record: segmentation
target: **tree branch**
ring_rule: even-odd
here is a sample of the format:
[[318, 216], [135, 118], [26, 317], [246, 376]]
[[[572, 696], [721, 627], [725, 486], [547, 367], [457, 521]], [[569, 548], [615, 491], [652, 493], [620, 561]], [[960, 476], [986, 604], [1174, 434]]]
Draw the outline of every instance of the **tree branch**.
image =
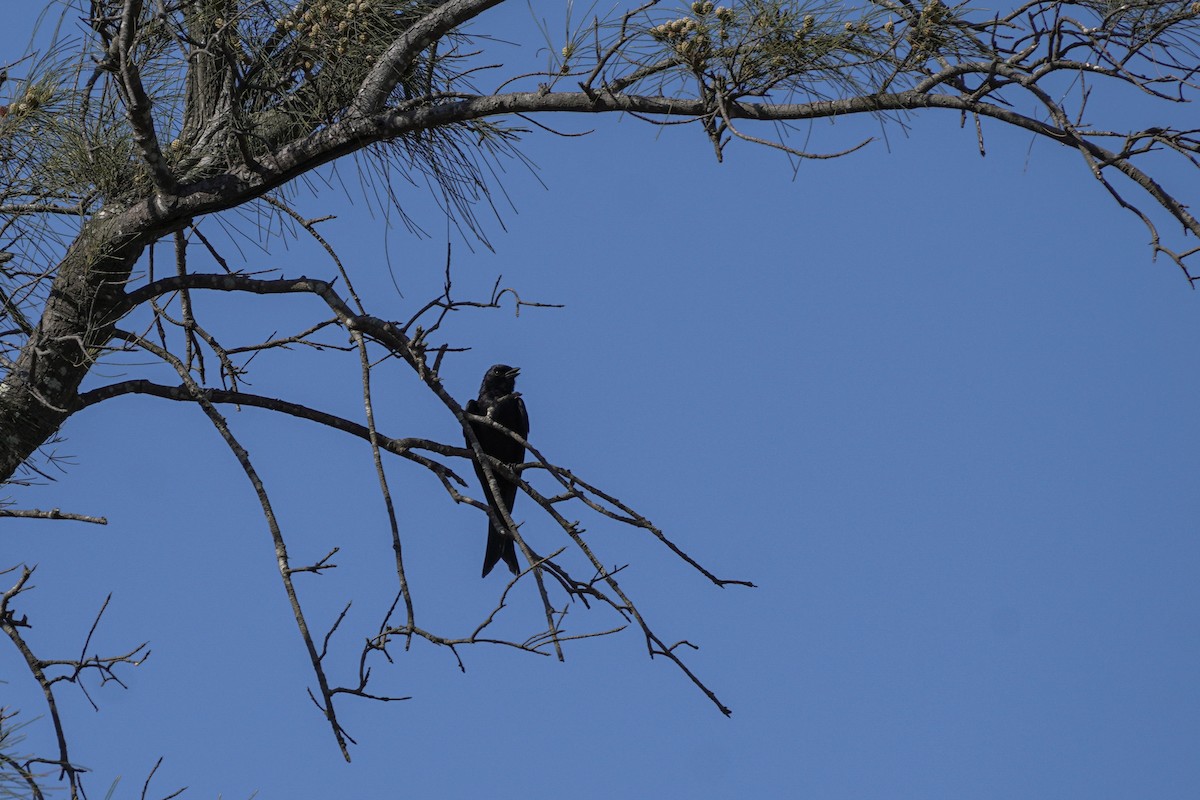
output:
[[364, 81], [351, 107], [351, 113], [359, 117], [378, 110], [388, 98], [420, 52], [459, 25], [477, 16], [486, 10], [500, 4], [504, 0], [449, 0], [437, 4], [431, 11], [399, 37], [378, 60]]
[[107, 525], [108, 521], [106, 517], [89, 516], [85, 515], [63, 512], [56, 508], [48, 510], [26, 509], [16, 509], [0, 508], [0, 517], [26, 518], [56, 520], [71, 520], [103, 525]]

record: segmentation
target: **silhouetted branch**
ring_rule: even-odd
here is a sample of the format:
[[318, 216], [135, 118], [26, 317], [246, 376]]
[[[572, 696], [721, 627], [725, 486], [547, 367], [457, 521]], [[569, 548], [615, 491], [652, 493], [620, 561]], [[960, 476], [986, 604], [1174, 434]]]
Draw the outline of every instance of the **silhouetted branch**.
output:
[[[54, 766], [66, 780], [72, 800], [83, 797], [81, 778], [87, 770], [70, 759], [66, 729], [53, 686], [62, 681], [79, 685], [89, 702], [96, 707], [80, 680], [86, 674], [92, 672], [99, 674], [102, 683], [113, 681], [124, 687], [115, 670], [122, 665], [139, 666], [149, 654], [147, 643], [143, 643], [125, 653], [114, 656], [87, 655], [88, 648], [108, 601], [104, 602], [83, 644], [79, 657], [74, 659], [45, 659], [37, 656], [22, 631], [32, 627], [26, 615], [18, 616], [14, 608], [16, 599], [32, 588], [28, 583], [36, 568], [21, 566], [17, 582], [0, 596], [0, 629], [19, 652], [31, 676], [40, 688], [57, 742], [57, 758], [30, 756], [15, 765], [27, 784], [37, 783], [33, 765]], [[16, 567], [0, 570], [0, 575], [12, 573]]]

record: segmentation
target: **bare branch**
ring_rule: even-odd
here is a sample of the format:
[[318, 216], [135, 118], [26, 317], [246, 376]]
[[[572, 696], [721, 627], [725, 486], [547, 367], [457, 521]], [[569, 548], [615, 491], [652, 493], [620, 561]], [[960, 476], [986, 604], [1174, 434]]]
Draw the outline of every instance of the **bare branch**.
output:
[[63, 512], [56, 508], [48, 510], [0, 508], [0, 517], [7, 517], [54, 520], [71, 520], [103, 525], [108, 525], [107, 517], [101, 517], [77, 514], [68, 512]]
[[[149, 654], [144, 643], [123, 654], [115, 656], [86, 656], [87, 649], [108, 601], [100, 609], [77, 659], [44, 659], [37, 656], [21, 631], [31, 627], [26, 616], [17, 617], [12, 605], [20, 595], [32, 588], [28, 583], [36, 568], [21, 566], [18, 581], [0, 597], [0, 631], [6, 635], [21, 655], [30, 674], [41, 690], [57, 742], [57, 757], [52, 759], [36, 757], [26, 759], [19, 772], [32, 782], [31, 764], [43, 764], [53, 766], [66, 778], [72, 800], [83, 797], [81, 778], [87, 770], [71, 761], [65, 727], [54, 690], [54, 684], [64, 681], [82, 686], [81, 677], [90, 671], [99, 674], [103, 682], [114, 681], [123, 686], [115, 671], [121, 664], [140, 665]], [[0, 575], [12, 572], [12, 568], [0, 571]]]
[[328, 681], [311, 635], [292, 578], [293, 572], [284, 538], [266, 489], [244, 446], [232, 434], [225, 419], [203, 395], [203, 390], [191, 377], [185, 365], [174, 355], [137, 336], [118, 331], [119, 336], [130, 343], [147, 350], [173, 366], [241, 465], [259, 500], [275, 548], [279, 571], [296, 623], [309, 656], [324, 702], [321, 707], [344, 758], [350, 760], [345, 732], [337, 718]]

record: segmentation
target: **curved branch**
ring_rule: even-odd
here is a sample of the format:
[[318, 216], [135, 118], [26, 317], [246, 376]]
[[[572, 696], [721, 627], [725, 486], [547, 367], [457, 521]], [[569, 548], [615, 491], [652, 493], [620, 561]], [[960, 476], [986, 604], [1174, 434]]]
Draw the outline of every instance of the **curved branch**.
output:
[[118, 37], [114, 42], [117, 69], [127, 108], [127, 112], [134, 139], [156, 185], [161, 191], [168, 192], [175, 190], [176, 182], [162, 154], [151, 113], [152, 102], [146, 92], [134, 57], [135, 41], [140, 21], [142, 6], [141, 0], [125, 0]]
[[[81, 394], [79, 400], [79, 410], [122, 395], [140, 394], [181, 402], [197, 403], [202, 400], [212, 403], [256, 407], [278, 412], [323, 425], [371, 442], [371, 428], [338, 416], [285, 400], [238, 391], [199, 387], [194, 390], [186, 385], [168, 386], [141, 379], [136, 379], [103, 386]], [[466, 481], [445, 465], [412, 452], [417, 448], [448, 456], [462, 455], [462, 449], [419, 438], [392, 438], [376, 432], [375, 441], [381, 449], [424, 466], [442, 477], [452, 479], [461, 486], [467, 485]]]
[[117, 332], [124, 340], [152, 353], [175, 368], [196, 401], [237, 459], [259, 500], [275, 549], [279, 572], [292, 612], [311, 662], [315, 676], [325, 702], [321, 709], [328, 722], [343, 757], [349, 762], [350, 757], [347, 745], [348, 737], [337, 717], [328, 680], [296, 591], [293, 579], [294, 570], [291, 565], [285, 541], [266, 488], [246, 449], [231, 432], [227, 422], [212, 403], [203, 396], [203, 390], [195, 383], [184, 364], [171, 353], [135, 335]]
[[385, 102], [419, 53], [457, 26], [477, 16], [486, 10], [500, 4], [504, 0], [452, 0], [439, 4], [437, 8], [407, 30], [379, 59], [363, 83], [352, 105], [352, 113], [362, 115], [376, 110]]

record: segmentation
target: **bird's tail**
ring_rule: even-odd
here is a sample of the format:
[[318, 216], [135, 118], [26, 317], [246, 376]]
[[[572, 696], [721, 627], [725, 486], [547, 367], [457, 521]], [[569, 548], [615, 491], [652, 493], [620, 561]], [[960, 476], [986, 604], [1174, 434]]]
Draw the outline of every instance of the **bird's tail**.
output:
[[502, 559], [514, 575], [520, 572], [515, 550], [515, 542], [512, 537], [502, 532], [493, 525], [489, 525], [488, 536], [482, 572], [482, 577], [486, 577], [497, 563]]

